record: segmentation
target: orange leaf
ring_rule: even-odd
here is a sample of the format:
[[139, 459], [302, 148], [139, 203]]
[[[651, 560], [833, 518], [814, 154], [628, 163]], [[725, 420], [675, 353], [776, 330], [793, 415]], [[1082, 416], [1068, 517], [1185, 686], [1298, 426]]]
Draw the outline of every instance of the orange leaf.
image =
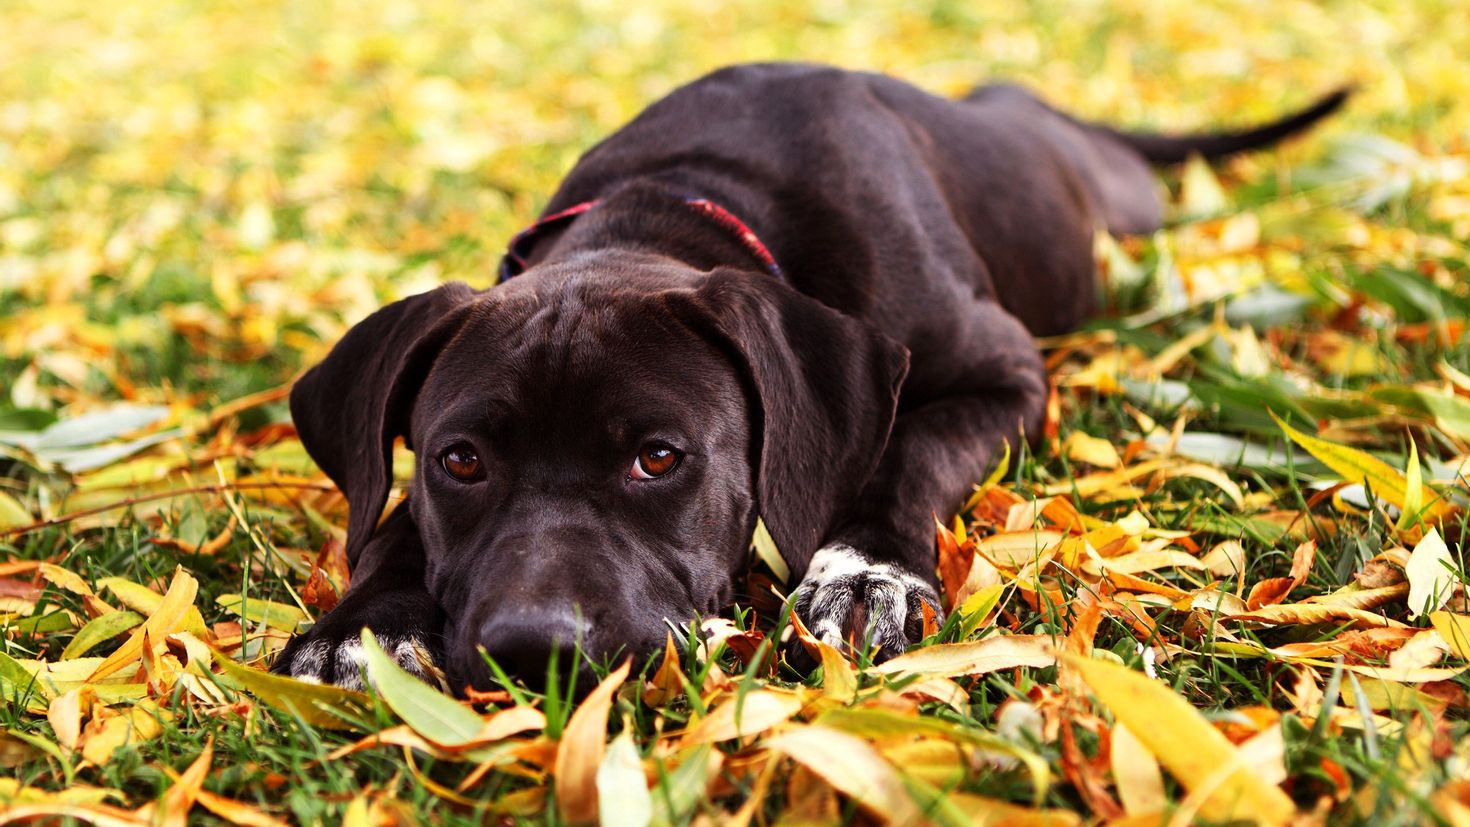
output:
[[975, 555], [975, 548], [972, 542], [960, 543], [952, 532], [936, 519], [936, 538], [938, 553], [938, 568], [946, 599], [946, 605], [952, 609], [957, 605], [958, 593], [967, 580]]
[[200, 792], [212, 760], [212, 738], [209, 738], [195, 761], [180, 775], [164, 795], [161, 803], [161, 813], [157, 814], [157, 822], [165, 827], [182, 827], [187, 824], [188, 814]]
[[598, 821], [598, 801], [596, 774], [606, 748], [608, 719], [614, 695], [626, 679], [631, 667], [631, 658], [601, 682], [576, 709], [563, 731], [557, 750], [555, 765], [556, 788], [555, 795], [561, 817], [571, 824], [590, 824]]

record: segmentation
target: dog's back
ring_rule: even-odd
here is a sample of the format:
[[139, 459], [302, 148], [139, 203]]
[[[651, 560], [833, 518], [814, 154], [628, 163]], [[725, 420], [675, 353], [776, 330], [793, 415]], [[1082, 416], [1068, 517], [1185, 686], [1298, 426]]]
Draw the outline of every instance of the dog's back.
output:
[[725, 68], [671, 93], [582, 157], [548, 207], [548, 213], [604, 195], [624, 182], [657, 180], [717, 198], [740, 214], [769, 245], [798, 289], [845, 313], [864, 317], [921, 355], [933, 339], [945, 305], [994, 298], [1038, 336], [1071, 330], [1094, 310], [1093, 234], [1100, 227], [1117, 234], [1152, 232], [1161, 224], [1162, 207], [1151, 164], [1175, 162], [1196, 151], [1210, 157], [1262, 146], [1304, 128], [1338, 107], [1345, 95], [1339, 92], [1305, 111], [1253, 131], [1175, 137], [1124, 133], [1071, 119], [1014, 85], [986, 86], [957, 101], [934, 96], [889, 76], [801, 64], [758, 64]]

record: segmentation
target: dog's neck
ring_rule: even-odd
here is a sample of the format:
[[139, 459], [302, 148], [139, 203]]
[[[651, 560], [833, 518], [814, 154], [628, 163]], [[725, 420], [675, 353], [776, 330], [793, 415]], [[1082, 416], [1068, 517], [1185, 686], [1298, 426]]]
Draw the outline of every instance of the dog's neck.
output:
[[689, 183], [641, 179], [616, 185], [597, 199], [595, 208], [587, 209], [565, 224], [547, 231], [543, 238], [538, 238], [526, 257], [526, 264], [555, 263], [578, 255], [634, 253], [650, 254], [684, 264], [696, 271], [708, 272], [718, 267], [753, 270], [766, 277], [782, 273], [773, 255], [760, 240], [759, 216], [762, 212], [754, 195], [714, 182]]

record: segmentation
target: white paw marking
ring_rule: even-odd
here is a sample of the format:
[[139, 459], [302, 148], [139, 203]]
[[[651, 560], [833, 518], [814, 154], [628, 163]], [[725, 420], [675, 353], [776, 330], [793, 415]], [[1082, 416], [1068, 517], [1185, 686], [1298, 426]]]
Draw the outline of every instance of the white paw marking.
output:
[[[329, 661], [333, 666], [334, 684], [346, 689], [363, 690], [366, 659], [364, 647], [358, 639], [347, 639], [334, 646], [324, 641], [315, 641], [304, 646], [292, 660], [290, 671], [294, 678], [307, 682], [322, 683]], [[382, 636], [379, 642], [384, 651], [408, 672], [432, 684], [443, 685], [444, 679], [423, 641], [416, 636]]]
[[872, 567], [865, 557], [852, 546], [844, 544], [836, 544], [819, 549], [814, 555], [802, 584], [810, 582], [819, 587], [837, 577], [860, 573]]
[[891, 564], [869, 562], [867, 556], [850, 545], [834, 544], [817, 550], [800, 585], [820, 589], [838, 578], [865, 573], [872, 579], [890, 582], [906, 591], [917, 591], [934, 594], [935, 590], [920, 578]]
[[853, 618], [856, 603], [861, 602], [867, 628], [855, 631], [886, 649], [902, 649], [907, 643], [904, 632], [909, 610], [908, 596], [916, 592], [937, 607], [938, 597], [934, 588], [920, 578], [891, 564], [870, 562], [869, 557], [848, 544], [835, 544], [818, 549], [797, 592], [805, 605], [812, 632], [822, 642], [842, 649], [846, 642], [846, 627]]
[[308, 676], [317, 677], [324, 671], [329, 653], [329, 646], [324, 641], [316, 641], [303, 646], [297, 653], [290, 665], [291, 674], [299, 678]]
[[360, 690], [364, 689], [364, 674], [366, 667], [365, 650], [359, 640], [345, 640], [337, 646], [335, 654], [335, 677], [337, 685], [347, 689]]

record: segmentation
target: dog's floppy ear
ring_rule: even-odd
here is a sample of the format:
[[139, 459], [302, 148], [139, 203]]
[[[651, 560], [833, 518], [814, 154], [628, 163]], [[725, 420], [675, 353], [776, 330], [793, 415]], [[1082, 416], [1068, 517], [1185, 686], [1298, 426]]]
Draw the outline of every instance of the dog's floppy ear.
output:
[[302, 375], [290, 394], [290, 411], [304, 448], [344, 494], [349, 504], [347, 558], [353, 565], [374, 531], [391, 485], [391, 450], [394, 437], [406, 433], [412, 401], [438, 352], [461, 324], [475, 292], [462, 283], [453, 283], [389, 304], [352, 328], [321, 363]]
[[756, 281], [749, 273], [715, 272], [699, 291], [700, 303], [734, 354], [758, 400], [760, 420], [755, 438], [761, 440], [756, 491], [760, 513], [783, 555], [794, 568], [803, 568], [843, 509], [854, 501], [875, 470], [892, 428], [900, 386], [908, 370], [908, 350], [871, 327], [773, 280]]

